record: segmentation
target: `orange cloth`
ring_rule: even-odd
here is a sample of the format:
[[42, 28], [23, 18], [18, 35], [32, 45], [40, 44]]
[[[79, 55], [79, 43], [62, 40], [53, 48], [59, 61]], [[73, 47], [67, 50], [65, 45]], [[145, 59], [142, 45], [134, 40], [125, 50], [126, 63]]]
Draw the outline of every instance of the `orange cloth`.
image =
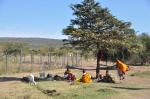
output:
[[130, 68], [130, 67], [123, 63], [119, 60], [117, 60], [117, 66], [118, 66], [121, 71], [122, 69], [122, 71], [125, 75], [125, 72], [129, 70]]
[[87, 83], [91, 82], [91, 78], [89, 74], [87, 73], [82, 76], [82, 81], [83, 83]]

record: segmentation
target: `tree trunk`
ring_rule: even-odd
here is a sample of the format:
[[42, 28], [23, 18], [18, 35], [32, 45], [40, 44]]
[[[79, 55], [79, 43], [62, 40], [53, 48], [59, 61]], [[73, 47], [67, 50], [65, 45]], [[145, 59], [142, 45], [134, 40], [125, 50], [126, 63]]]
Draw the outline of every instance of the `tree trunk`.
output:
[[96, 78], [100, 77], [99, 76], [100, 70], [100, 61], [98, 55], [97, 56], [97, 63], [96, 74]]
[[100, 77], [99, 76], [100, 70], [100, 61], [102, 57], [102, 51], [100, 49], [97, 55], [97, 63], [96, 74], [96, 78]]

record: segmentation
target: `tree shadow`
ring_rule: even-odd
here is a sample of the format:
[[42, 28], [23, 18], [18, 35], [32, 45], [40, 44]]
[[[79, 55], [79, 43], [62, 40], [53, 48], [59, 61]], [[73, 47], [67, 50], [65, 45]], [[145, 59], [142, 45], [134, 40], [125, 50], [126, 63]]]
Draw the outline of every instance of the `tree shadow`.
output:
[[20, 81], [21, 79], [22, 78], [12, 77], [0, 77], [0, 82], [13, 81]]
[[135, 88], [123, 87], [111, 87], [113, 88], [122, 89], [135, 90], [142, 90], [147, 89], [145, 90], [150, 90], [150, 88]]
[[[100, 70], [114, 70], [117, 69], [113, 66], [108, 66], [110, 67], [104, 66], [106, 67], [100, 67]], [[86, 68], [74, 67], [69, 67], [69, 69], [73, 69], [86, 70], [97, 70], [92, 68], [90, 69], [89, 67], [88, 69]], [[95, 66], [95, 68], [96, 68], [96, 67]]]
[[69, 69], [74, 69], [85, 70], [97, 70], [92, 68], [90, 69], [83, 68], [73, 67], [69, 67]]

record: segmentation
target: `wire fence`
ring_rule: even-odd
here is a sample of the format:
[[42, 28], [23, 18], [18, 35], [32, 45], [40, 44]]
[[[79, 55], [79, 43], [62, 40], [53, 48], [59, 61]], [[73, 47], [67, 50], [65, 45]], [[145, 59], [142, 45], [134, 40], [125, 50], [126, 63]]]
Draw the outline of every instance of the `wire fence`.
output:
[[4, 55], [0, 55], [0, 74], [7, 74], [21, 72], [28, 72], [39, 71], [43, 71], [52, 69], [57, 68], [65, 68], [67, 66], [71, 67], [75, 67], [82, 66], [82, 57], [80, 55], [74, 54], [60, 55], [62, 56], [56, 55], [51, 55], [53, 54], [49, 55], [51, 54], [45, 55], [40, 54], [38, 55], [33, 55], [31, 54], [27, 56], [18, 55], [16, 56], [12, 55], [8, 55], [7, 53]]

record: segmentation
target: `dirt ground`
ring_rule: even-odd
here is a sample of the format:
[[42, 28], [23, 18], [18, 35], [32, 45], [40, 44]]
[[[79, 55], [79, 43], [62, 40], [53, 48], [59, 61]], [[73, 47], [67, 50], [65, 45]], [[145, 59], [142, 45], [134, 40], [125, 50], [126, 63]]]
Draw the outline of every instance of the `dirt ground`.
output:
[[[131, 69], [127, 72], [126, 71], [125, 80], [121, 81], [118, 81], [118, 83], [122, 83], [120, 84], [115, 86], [111, 85], [110, 85], [107, 87], [113, 88], [117, 90], [119, 90], [123, 92], [125, 91], [129, 91], [126, 93], [131, 94], [133, 94], [133, 96], [131, 95], [133, 98], [134, 99], [150, 99], [150, 79], [148, 78], [142, 78], [134, 76], [131, 76], [132, 73], [135, 73], [139, 71], [150, 71], [150, 66], [130, 66]], [[19, 80], [20, 80], [20, 78], [24, 77], [30, 73], [17, 73], [19, 74], [7, 75], [1, 75], [0, 78], [0, 91], [10, 90], [10, 87], [13, 88], [17, 87], [15, 85], [14, 87], [12, 83], [14, 83]], [[87, 69], [85, 70], [93, 76], [95, 76], [96, 61], [91, 61], [87, 62], [84, 62], [82, 67], [78, 67], [75, 69], [71, 69], [72, 71], [76, 70]], [[49, 71], [52, 74], [56, 74], [60, 72], [64, 72], [65, 70], [65, 68], [61, 68], [63, 69], [56, 69], [48, 71], [44, 71], [48, 73]], [[118, 78], [117, 74], [117, 70], [114, 69], [109, 71], [116, 76]], [[100, 70], [101, 75], [102, 74], [105, 74], [106, 70]], [[39, 76], [38, 72], [36, 72], [32, 74], [36, 75], [34, 76]], [[103, 86], [107, 86], [104, 83], [99, 85]], [[109, 63], [110, 66], [114, 65], [114, 63]], [[133, 90], [136, 90], [138, 93], [133, 92]], [[105, 62], [101, 62], [101, 64], [105, 64]], [[122, 85], [123, 84], [124, 87], [122, 87]], [[127, 85], [124, 84], [129, 84]], [[127, 86], [129, 85], [130, 85], [131, 86]]]

